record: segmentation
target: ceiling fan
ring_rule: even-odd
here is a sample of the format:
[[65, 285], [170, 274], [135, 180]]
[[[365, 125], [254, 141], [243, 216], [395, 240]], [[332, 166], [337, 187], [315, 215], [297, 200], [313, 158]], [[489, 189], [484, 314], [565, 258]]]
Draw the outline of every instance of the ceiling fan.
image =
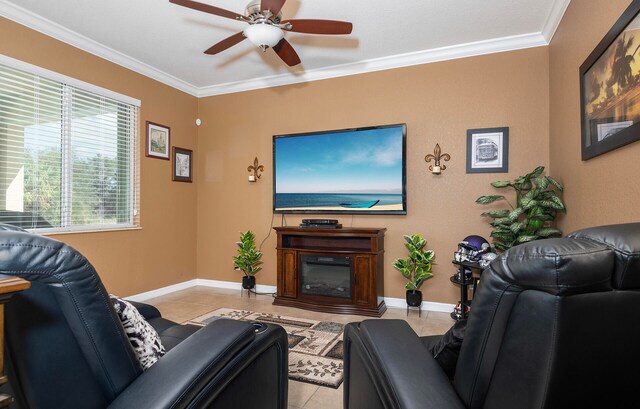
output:
[[281, 59], [289, 66], [295, 66], [301, 62], [300, 58], [289, 42], [284, 37], [285, 31], [300, 33], [333, 35], [348, 34], [352, 33], [352, 23], [332, 20], [304, 19], [298, 19], [282, 20], [281, 10], [286, 0], [256, 0], [248, 4], [244, 15], [206, 4], [190, 0], [169, 0], [171, 3], [204, 12], [227, 18], [245, 22], [249, 24], [247, 28], [219, 42], [208, 49], [203, 53], [211, 55], [221, 52], [241, 42], [246, 38], [264, 51], [268, 48], [272, 48]]

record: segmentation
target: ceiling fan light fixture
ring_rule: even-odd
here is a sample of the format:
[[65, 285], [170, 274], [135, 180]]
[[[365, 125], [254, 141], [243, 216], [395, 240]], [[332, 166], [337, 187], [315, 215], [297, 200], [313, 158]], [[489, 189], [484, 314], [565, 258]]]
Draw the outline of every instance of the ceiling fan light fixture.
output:
[[353, 27], [352, 23], [343, 21], [316, 19], [304, 19], [282, 20], [282, 8], [287, 0], [251, 0], [245, 11], [245, 15], [241, 15], [231, 11], [193, 0], [168, 0], [172, 3], [195, 10], [246, 23], [250, 25], [244, 30], [236, 33], [215, 44], [203, 52], [208, 55], [215, 55], [247, 39], [265, 52], [267, 48], [273, 48], [275, 53], [283, 62], [292, 67], [301, 63], [299, 56], [293, 47], [284, 37], [286, 32], [327, 35], [342, 35], [351, 34]]
[[248, 26], [243, 32], [245, 36], [255, 45], [264, 51], [268, 48], [272, 48], [281, 41], [284, 36], [284, 32], [280, 28], [270, 24], [264, 23], [257, 23]]

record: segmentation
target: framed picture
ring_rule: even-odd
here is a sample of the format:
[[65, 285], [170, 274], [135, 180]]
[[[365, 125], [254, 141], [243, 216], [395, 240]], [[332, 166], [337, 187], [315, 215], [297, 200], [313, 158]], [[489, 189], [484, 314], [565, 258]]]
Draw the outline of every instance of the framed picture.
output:
[[172, 181], [188, 182], [192, 182], [192, 150], [185, 149], [176, 147], [173, 147], [173, 174]]
[[170, 128], [162, 125], [147, 121], [146, 124], [146, 156], [160, 159], [169, 160], [170, 138]]
[[466, 173], [504, 173], [508, 172], [508, 149], [509, 127], [500, 127], [498, 128], [493, 128], [471, 129], [467, 130], [467, 156]]
[[638, 53], [640, 46], [640, 0], [634, 0], [631, 4], [580, 67], [581, 113], [581, 146], [582, 160], [589, 159], [640, 139], [640, 59]]

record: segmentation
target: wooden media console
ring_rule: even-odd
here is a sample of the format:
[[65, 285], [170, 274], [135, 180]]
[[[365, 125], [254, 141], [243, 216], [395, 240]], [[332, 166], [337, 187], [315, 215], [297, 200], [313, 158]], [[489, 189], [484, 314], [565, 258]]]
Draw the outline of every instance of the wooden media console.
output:
[[354, 314], [380, 317], [386, 310], [384, 299], [384, 236], [385, 228], [339, 228], [335, 229], [321, 228], [275, 227], [277, 234], [277, 294], [274, 300], [274, 304], [332, 313]]

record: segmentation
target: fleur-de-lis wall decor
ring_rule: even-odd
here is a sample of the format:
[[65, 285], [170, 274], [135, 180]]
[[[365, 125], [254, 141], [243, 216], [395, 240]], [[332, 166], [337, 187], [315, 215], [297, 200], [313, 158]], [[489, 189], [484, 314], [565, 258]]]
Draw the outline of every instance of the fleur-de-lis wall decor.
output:
[[445, 161], [449, 161], [452, 157], [447, 153], [441, 153], [441, 149], [439, 145], [440, 144], [436, 144], [433, 154], [428, 154], [425, 156], [425, 160], [427, 163], [434, 159], [434, 165], [429, 165], [429, 169], [432, 173], [437, 175], [441, 174], [442, 170], [446, 170], [446, 165], [441, 164], [441, 160]]
[[250, 172], [253, 172], [253, 174], [250, 174], [248, 178], [249, 182], [256, 182], [261, 176], [259, 172], [263, 172], [264, 171], [264, 167], [263, 165], [259, 165], [259, 162], [257, 157], [255, 157], [253, 165], [248, 166], [247, 170]]

